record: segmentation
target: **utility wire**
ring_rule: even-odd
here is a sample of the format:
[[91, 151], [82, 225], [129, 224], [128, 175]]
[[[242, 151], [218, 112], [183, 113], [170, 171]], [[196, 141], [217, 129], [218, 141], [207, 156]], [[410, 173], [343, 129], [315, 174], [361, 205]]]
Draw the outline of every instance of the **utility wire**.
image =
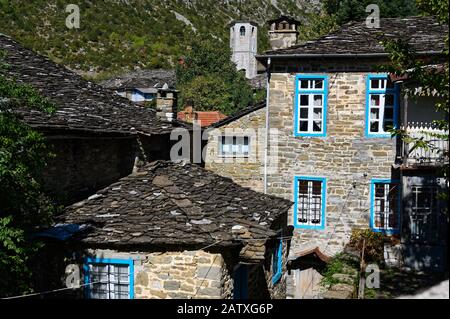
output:
[[49, 294], [51, 293], [64, 291], [67, 290], [73, 290], [78, 289], [85, 286], [100, 283], [102, 282], [100, 281], [96, 282], [93, 282], [77, 285], [74, 287], [69, 287], [63, 288], [47, 291], [35, 293], [21, 295], [8, 297], [0, 298], [1, 299], [3, 300], [16, 299], [34, 296]]

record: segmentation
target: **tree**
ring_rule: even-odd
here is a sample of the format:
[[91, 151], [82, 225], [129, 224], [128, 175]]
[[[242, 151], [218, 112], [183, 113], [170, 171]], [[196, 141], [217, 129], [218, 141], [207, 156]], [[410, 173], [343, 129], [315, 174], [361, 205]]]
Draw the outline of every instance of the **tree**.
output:
[[338, 24], [341, 25], [350, 21], [361, 20], [365, 18], [368, 14], [365, 10], [366, 7], [371, 4], [375, 4], [379, 6], [380, 10], [380, 16], [385, 18], [390, 17], [402, 17], [416, 15], [418, 12], [414, 0], [326, 0], [324, 3], [324, 8], [328, 14], [334, 16]]
[[[449, 131], [449, 68], [448, 63], [449, 55], [449, 41], [448, 34], [445, 43], [444, 56], [434, 61], [429, 60], [425, 61], [417, 59], [414, 50], [411, 49], [407, 42], [403, 40], [391, 41], [385, 41], [384, 45], [390, 57], [391, 65], [387, 66], [384, 70], [400, 76], [407, 74], [409, 80], [413, 82], [418, 86], [423, 88], [423, 93], [436, 91], [441, 100], [435, 106], [436, 111], [444, 112], [445, 116], [443, 120], [439, 120], [433, 121], [437, 128], [445, 132]], [[449, 20], [448, 5], [447, 0], [417, 0], [417, 6], [424, 14], [433, 15], [441, 24], [448, 25]], [[410, 143], [414, 143], [414, 147], [427, 149], [433, 147], [430, 143], [424, 140], [410, 136], [405, 130], [399, 129], [390, 130], [393, 136], [398, 136], [404, 141]], [[448, 133], [444, 134], [428, 133], [432, 138], [448, 141]], [[448, 163], [444, 167], [442, 172], [448, 181], [449, 171]], [[438, 65], [438, 68], [430, 67], [430, 65]]]
[[183, 107], [188, 99], [193, 102], [195, 110], [217, 110], [226, 114], [230, 114], [238, 110], [246, 107], [253, 102], [253, 94], [252, 89], [247, 82], [243, 73], [236, 70], [236, 66], [231, 60], [231, 53], [229, 48], [218, 42], [206, 37], [194, 38], [191, 48], [186, 55], [183, 62], [178, 65], [176, 69], [177, 79], [177, 85], [180, 92], [179, 106]]
[[2, 65], [0, 56], [0, 274], [0, 297], [28, 292], [32, 289], [30, 283], [31, 273], [29, 262], [41, 245], [34, 241], [30, 240], [29, 235], [40, 226], [49, 225], [54, 208], [49, 198], [43, 192], [41, 188], [41, 172], [52, 155], [42, 135], [20, 121], [14, 112], [16, 107], [27, 107], [46, 112], [53, 112], [54, 106], [29, 86], [19, 84], [12, 80], [2, 75]]

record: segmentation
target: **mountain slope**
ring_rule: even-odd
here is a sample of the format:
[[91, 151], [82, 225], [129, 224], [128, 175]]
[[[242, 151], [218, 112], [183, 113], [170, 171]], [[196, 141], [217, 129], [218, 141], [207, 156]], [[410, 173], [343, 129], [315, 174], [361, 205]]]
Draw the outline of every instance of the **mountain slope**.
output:
[[0, 0], [0, 32], [12, 36], [26, 46], [46, 55], [80, 73], [91, 77], [104, 78], [110, 74], [133, 68], [167, 68], [173, 66], [189, 45], [192, 38], [204, 34], [208, 34], [228, 47], [228, 23], [236, 19], [248, 19], [259, 23], [259, 52], [268, 48], [267, 29], [264, 24], [266, 20], [281, 14], [291, 15], [303, 21], [307, 20], [320, 5], [319, 0], [94, 0], [82, 0], [76, 1], [80, 8], [80, 29], [68, 29], [64, 24], [69, 13], [65, 12], [67, 1], [61, 0]]

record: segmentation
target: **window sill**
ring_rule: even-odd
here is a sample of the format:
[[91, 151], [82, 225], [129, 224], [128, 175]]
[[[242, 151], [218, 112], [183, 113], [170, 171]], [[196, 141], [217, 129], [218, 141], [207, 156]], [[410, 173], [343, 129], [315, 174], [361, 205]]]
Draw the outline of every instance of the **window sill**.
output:
[[305, 229], [320, 230], [324, 230], [325, 228], [325, 226], [323, 225], [314, 226], [310, 225], [304, 225], [294, 224], [294, 228], [297, 229]]
[[390, 138], [393, 136], [390, 133], [386, 134], [368, 134], [366, 133], [365, 137], [368, 138]]
[[313, 133], [294, 133], [294, 137], [326, 137], [326, 133], [317, 133], [319, 134]]
[[218, 157], [221, 158], [249, 158], [252, 156], [248, 155], [223, 155], [219, 154]]

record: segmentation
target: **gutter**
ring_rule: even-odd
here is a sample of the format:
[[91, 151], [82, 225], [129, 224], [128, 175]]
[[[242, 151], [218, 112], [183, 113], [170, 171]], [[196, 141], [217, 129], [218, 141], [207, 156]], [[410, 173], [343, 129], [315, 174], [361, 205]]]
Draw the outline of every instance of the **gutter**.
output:
[[[256, 55], [255, 58], [261, 60], [273, 58], [279, 58], [283, 59], [288, 58], [350, 58], [367, 57], [371, 58], [382, 57], [388, 57], [390, 53], [344, 53], [340, 54], [332, 53], [324, 53], [320, 54], [310, 53], [298, 53], [296, 54], [270, 54]], [[440, 55], [444, 53], [441, 51], [421, 51], [416, 53], [416, 55]]]
[[267, 75], [266, 96], [266, 126], [265, 139], [264, 170], [264, 194], [267, 194], [267, 175], [268, 155], [268, 148], [269, 140], [268, 142], [269, 134], [269, 113], [270, 91], [270, 75], [271, 59], [272, 58], [268, 57], [267, 64]]

